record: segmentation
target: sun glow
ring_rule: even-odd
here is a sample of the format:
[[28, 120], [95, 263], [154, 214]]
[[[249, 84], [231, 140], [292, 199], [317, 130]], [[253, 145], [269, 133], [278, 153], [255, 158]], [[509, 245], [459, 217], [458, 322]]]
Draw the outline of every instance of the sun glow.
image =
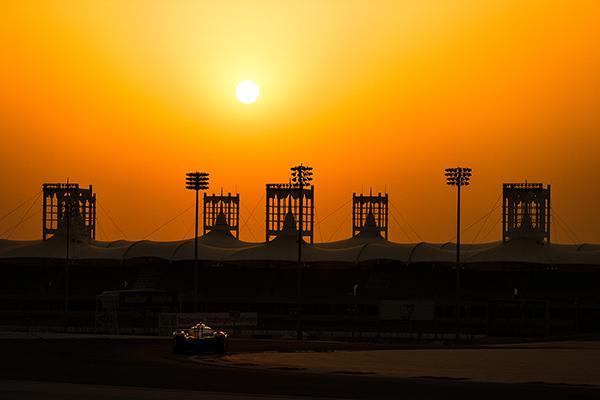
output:
[[237, 86], [235, 92], [237, 98], [241, 103], [248, 104], [254, 103], [258, 98], [260, 94], [260, 90], [258, 85], [254, 82], [250, 80], [242, 80]]

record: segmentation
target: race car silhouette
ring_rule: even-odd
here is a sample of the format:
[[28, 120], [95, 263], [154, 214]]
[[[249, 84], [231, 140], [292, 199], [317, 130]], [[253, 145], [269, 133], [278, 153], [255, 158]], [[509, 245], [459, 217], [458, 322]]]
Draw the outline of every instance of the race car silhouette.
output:
[[227, 349], [227, 333], [219, 330], [215, 330], [201, 322], [188, 329], [180, 329], [173, 332], [173, 353], [179, 354], [190, 353], [212, 352], [220, 354], [224, 354]]

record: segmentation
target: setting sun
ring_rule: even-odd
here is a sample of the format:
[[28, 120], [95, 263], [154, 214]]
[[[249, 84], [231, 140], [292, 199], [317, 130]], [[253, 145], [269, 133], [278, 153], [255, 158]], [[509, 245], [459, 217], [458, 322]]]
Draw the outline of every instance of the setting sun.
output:
[[[333, 2], [228, 1], [218, 2], [110, 2], [97, 0], [60, 2], [38, 0], [34, 2], [0, 2], [0, 160], [2, 192], [0, 196], [0, 217], [37, 192], [41, 182], [76, 181], [95, 185], [104, 206], [130, 239], [140, 240], [189, 204], [189, 197], [178, 180], [183, 171], [199, 168], [215, 174], [212, 190], [241, 193], [245, 224], [239, 235], [244, 241], [264, 237], [263, 200], [266, 182], [287, 182], [289, 165], [302, 162], [315, 167], [316, 211], [324, 216], [343, 205], [353, 193], [373, 187], [374, 192], [384, 191], [424, 239], [446, 243], [454, 234], [452, 197], [440, 202], [448, 193], [439, 171], [460, 164], [476, 170], [463, 218], [473, 222], [490, 212], [503, 182], [533, 180], [553, 184], [552, 206], [584, 242], [600, 241], [599, 185], [589, 184], [600, 181], [599, 137], [600, 69], [600, 2], [586, 0], [521, 2], [512, 0]], [[343, 239], [352, 228], [350, 204], [319, 224], [324, 240]], [[480, 241], [499, 239], [501, 216], [492, 213], [485, 230], [469, 229], [464, 239]], [[150, 236], [154, 240], [180, 240], [190, 227], [182, 217]], [[40, 229], [39, 218], [26, 216], [10, 238], [38, 238]], [[16, 212], [0, 221], [0, 233], [10, 234], [22, 218]], [[413, 232], [403, 232], [393, 220], [396, 227], [389, 232], [391, 240], [419, 240]], [[125, 236], [104, 217], [103, 236], [113, 239]], [[563, 230], [553, 230], [556, 241], [570, 239]], [[148, 201], [122, 202], [123, 197]], [[144, 174], [123, 173], [143, 168]], [[204, 149], [199, 163], [198, 148]]]
[[256, 102], [260, 94], [260, 90], [258, 85], [254, 82], [250, 80], [243, 80], [237, 85], [235, 93], [238, 100], [242, 103], [246, 104], [250, 104]]
[[47, 399], [69, 398], [124, 399], [174, 398], [385, 399], [407, 397], [506, 400], [600, 399], [600, 15], [600, 0], [332, 0], [328, 1], [236, 0], [0, 0], [0, 398]]

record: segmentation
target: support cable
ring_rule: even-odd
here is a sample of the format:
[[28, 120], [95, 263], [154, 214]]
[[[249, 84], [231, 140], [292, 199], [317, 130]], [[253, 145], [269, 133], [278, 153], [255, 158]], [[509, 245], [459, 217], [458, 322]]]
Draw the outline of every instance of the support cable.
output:
[[[403, 227], [401, 223], [399, 221], [395, 216], [393, 212], [390, 212], [389, 214], [396, 223], [407, 238], [408, 238], [409, 242], [412, 242], [413, 240], [412, 238]], [[420, 242], [423, 242], [423, 240], [418, 236], [417, 236]]]
[[321, 243], [322, 241], [323, 243], [323, 239], [322, 230], [320, 224], [316, 221], [318, 221], [317, 214], [317, 209], [315, 206], [314, 210], [315, 214], [315, 225], [318, 230]]
[[142, 240], [148, 239], [147, 238], [160, 230], [178, 218], [192, 209], [195, 205], [195, 203], [194, 203], [178, 214], [161, 225], [151, 232], [145, 236], [144, 236]]
[[472, 242], [476, 242], [480, 234], [483, 230], [489, 219], [489, 218], [495, 209], [498, 208], [500, 200], [501, 200], [502, 196], [502, 194], [500, 194], [497, 199], [492, 208], [486, 215], [482, 225], [480, 227], [475, 236]]
[[[397, 208], [393, 202], [389, 202], [392, 207], [393, 208], [397, 211], [399, 215], [409, 228], [415, 235], [421, 243], [425, 241], [423, 239], [404, 216], [403, 214], [398, 207]], [[408, 240], [413, 240], [411, 239], [410, 239]]]
[[[8, 229], [1, 233], [0, 232], [0, 237], [12, 229], [13, 231], [17, 229], [19, 225], [26, 222], [32, 218], [33, 217], [41, 214], [41, 211], [39, 210], [37, 211], [35, 211], [30, 215], [25, 218], [18, 224]], [[11, 236], [10, 235], [6, 237], [8, 238], [7, 239]]]
[[[256, 210], [259, 204], [261, 203], [265, 196], [264, 192], [263, 194], [252, 209], [248, 217], [245, 221], [242, 221], [243, 223], [239, 230], [241, 230], [247, 225], [250, 219]], [[240, 215], [240, 219], [243, 219], [241, 217]], [[253, 233], [252, 236], [254, 237]], [[249, 228], [248, 228], [249, 230], [251, 229]]]
[[5, 239], [9, 239], [20, 226], [21, 224], [37, 213], [31, 214], [33, 215], [27, 216], [41, 195], [41, 192], [38, 192], [38, 194], [31, 203], [30, 205], [22, 216], [17, 224], [15, 225]]
[[573, 244], [576, 244], [581, 241], [578, 240], [573, 236], [571, 234], [567, 229], [563, 222], [558, 222], [560, 221], [559, 218], [556, 218], [555, 221], [557, 227], [567, 235]]
[[101, 204], [102, 203], [97, 203], [100, 209], [101, 210], [102, 210], [109, 219], [111, 222], [123, 236], [124, 239], [127, 240], [127, 236], [124, 232], [112, 217], [108, 212]]
[[6, 214], [1, 217], [0, 218], [0, 222], [4, 220], [6, 218], [11, 215], [15, 212], [33, 199], [38, 197], [39, 194], [43, 192], [41, 190], [37, 192], [32, 196], [28, 198], [22, 202], [13, 209]]
[[[489, 217], [495, 210], [501, 206], [501, 204], [497, 204], [490, 210], [475, 221], [466, 227], [460, 230], [461, 234], [465, 233], [471, 229], [480, 222], [485, 219]], [[452, 242], [455, 238], [456, 240], [456, 235], [454, 235], [446, 242]], [[484, 239], [482, 238], [482, 240], [486, 240]]]
[[102, 237], [104, 238], [103, 240], [108, 241], [109, 241], [108, 237], [100, 225], [98, 225], [98, 230], [100, 234], [102, 240], [102, 238]]
[[317, 221], [315, 217], [315, 224], [318, 225], [320, 224], [343, 208], [344, 207], [349, 204], [352, 200], [349, 200], [328, 214], [322, 219]]
[[578, 237], [574, 230], [570, 228], [570, 227], [565, 220], [558, 215], [558, 213], [555, 208], [551, 207], [550, 206], [551, 213], [557, 218], [555, 218], [557, 222], [561, 222], [560, 223], [563, 227], [563, 228], [568, 235], [573, 237], [573, 238], [577, 239], [577, 242], [581, 243], [581, 242]]
[[496, 227], [502, 220], [502, 218], [498, 218], [500, 219], [497, 219], [493, 226], [490, 228], [482, 239], [482, 240], [486, 240], [486, 239], [489, 235]]
[[340, 223], [336, 229], [332, 234], [329, 239], [329, 241], [332, 241], [333, 237], [336, 235], [343, 225], [347, 220], [347, 218], [343, 218], [341, 223]]
[[183, 240], [185, 240], [191, 232], [194, 229], [195, 225], [194, 223], [191, 223], [189, 227], [186, 231], [182, 239]]
[[241, 220], [243, 224], [242, 227], [248, 226], [247, 227], [247, 228], [250, 234], [256, 243], [258, 240], [254, 234], [250, 227], [251, 226], [247, 224], [248, 221], [243, 218], [242, 214], [240, 214], [240, 220]]
[[[258, 221], [254, 215], [254, 211], [251, 211], [247, 220], [247, 225], [248, 229], [250, 229], [250, 225], [248, 225], [250, 219], [251, 219], [258, 225], [256, 226], [260, 226], [261, 223]], [[248, 209], [244, 207], [244, 210], [248, 211]]]

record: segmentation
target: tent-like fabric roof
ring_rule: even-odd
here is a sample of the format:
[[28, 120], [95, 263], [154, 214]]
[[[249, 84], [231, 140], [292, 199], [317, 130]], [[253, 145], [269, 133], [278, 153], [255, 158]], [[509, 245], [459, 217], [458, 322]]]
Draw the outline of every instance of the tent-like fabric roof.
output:
[[[304, 244], [302, 248], [302, 260], [307, 263], [352, 264], [375, 261], [391, 261], [405, 264], [424, 263], [454, 263], [456, 256], [454, 243], [395, 243], [382, 238], [375, 226], [374, 218], [367, 217], [365, 225], [359, 234], [349, 239], [326, 243]], [[530, 239], [512, 239], [511, 241], [461, 245], [461, 258], [464, 264], [498, 264], [517, 263], [551, 265], [579, 265], [600, 266], [600, 244], [567, 245], [563, 244], [542, 244]], [[289, 213], [285, 218], [283, 230], [274, 240], [264, 243], [251, 243], [238, 240], [231, 233], [223, 217], [218, 219], [215, 229], [198, 238], [198, 260], [225, 263], [296, 262], [298, 254], [297, 239], [298, 233], [293, 215]], [[69, 257], [73, 260], [114, 260], [120, 262], [127, 260], [154, 258], [169, 262], [194, 260], [194, 239], [177, 241], [165, 242], [144, 240], [138, 241], [95, 241], [71, 240], [69, 247]], [[22, 241], [0, 240], [0, 261], [24, 259], [66, 259], [66, 237], [59, 234], [45, 241], [40, 240]]]

